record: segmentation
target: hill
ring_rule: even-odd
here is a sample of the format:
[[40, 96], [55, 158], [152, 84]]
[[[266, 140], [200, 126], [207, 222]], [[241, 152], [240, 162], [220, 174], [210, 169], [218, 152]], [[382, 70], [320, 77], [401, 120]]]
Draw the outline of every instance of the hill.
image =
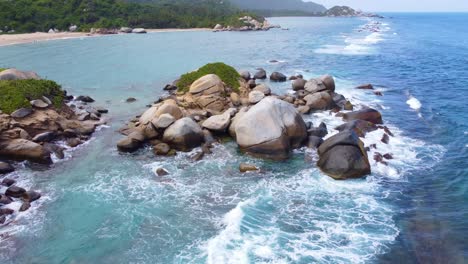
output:
[[53, 27], [62, 30], [67, 30], [70, 25], [77, 25], [79, 31], [87, 31], [91, 28], [118, 28], [123, 26], [153, 28], [187, 28], [214, 27], [217, 23], [235, 25], [239, 23], [238, 17], [252, 14], [243, 12], [229, 3], [215, 0], [167, 0], [130, 2], [119, 0], [39, 0], [0, 0], [0, 30], [6, 32], [14, 29], [16, 33], [37, 31], [46, 32]]
[[301, 0], [254, 0], [256, 1], [248, 0], [230, 0], [232, 4], [233, 4], [242, 9], [247, 10], [252, 10], [263, 15], [282, 15], [280, 14], [289, 15], [317, 15], [326, 12], [327, 10], [324, 6], [313, 2], [304, 2]]

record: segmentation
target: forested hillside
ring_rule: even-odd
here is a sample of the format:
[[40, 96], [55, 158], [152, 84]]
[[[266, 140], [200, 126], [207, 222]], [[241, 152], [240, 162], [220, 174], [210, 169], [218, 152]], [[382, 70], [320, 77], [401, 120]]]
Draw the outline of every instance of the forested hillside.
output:
[[244, 10], [253, 10], [267, 16], [272, 15], [306, 15], [317, 14], [325, 12], [327, 9], [322, 5], [317, 4], [313, 2], [304, 2], [301, 0], [230, 0], [232, 4], [233, 4]]
[[232, 6], [229, 2], [212, 0], [165, 0], [132, 2], [119, 0], [6, 0], [0, 0], [0, 30], [6, 32], [12, 29], [18, 33], [23, 32], [47, 31], [51, 28], [56, 28], [60, 30], [66, 30], [71, 25], [78, 25], [78, 30], [87, 32], [91, 27], [100, 28], [115, 28], [123, 26], [153, 28], [179, 28], [202, 27], [212, 27], [218, 23], [234, 25], [239, 24], [238, 17], [245, 15], [237, 8]]

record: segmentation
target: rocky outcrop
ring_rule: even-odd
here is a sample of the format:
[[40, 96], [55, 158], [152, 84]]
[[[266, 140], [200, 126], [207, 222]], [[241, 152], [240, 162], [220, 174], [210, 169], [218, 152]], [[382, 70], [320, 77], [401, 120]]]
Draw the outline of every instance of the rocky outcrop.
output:
[[383, 124], [381, 113], [374, 109], [370, 108], [365, 108], [365, 109], [357, 111], [346, 113], [342, 116], [345, 121], [362, 120], [366, 121], [371, 122], [374, 124]]
[[324, 173], [335, 179], [340, 180], [362, 177], [371, 173], [370, 164], [363, 143], [353, 131], [346, 130], [331, 137], [323, 142], [318, 149], [318, 153], [320, 158], [317, 164]]
[[292, 105], [275, 98], [267, 97], [251, 108], [236, 121], [235, 130], [236, 140], [241, 149], [248, 153], [259, 156], [275, 159], [284, 159], [288, 157], [291, 150], [294, 148], [300, 147], [307, 135], [306, 126], [301, 116]]

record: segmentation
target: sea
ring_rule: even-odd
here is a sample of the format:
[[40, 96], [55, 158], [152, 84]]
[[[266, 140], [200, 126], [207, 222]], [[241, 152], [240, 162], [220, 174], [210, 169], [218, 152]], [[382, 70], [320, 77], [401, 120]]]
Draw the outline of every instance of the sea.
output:
[[[18, 170], [6, 176], [18, 180], [18, 185], [40, 191], [43, 196], [26, 212], [13, 214], [9, 224], [0, 227], [0, 263], [7, 263], [269, 263], [468, 263], [468, 13], [386, 13], [384, 18], [277, 17], [268, 20], [287, 29], [253, 32], [175, 32], [117, 35], [51, 41], [0, 47], [0, 66], [36, 71], [42, 77], [57, 81], [70, 95], [91, 95], [96, 101], [94, 105], [109, 109], [108, 124], [100, 127], [88, 143], [66, 151], [66, 158], [46, 169], [26, 162], [14, 164]], [[149, 146], [131, 155], [117, 152], [116, 142], [123, 137], [116, 131], [165, 93], [162, 88], [182, 74], [211, 62], [224, 62], [238, 69], [254, 72], [259, 66], [269, 72], [278, 71], [288, 75], [301, 74], [307, 79], [330, 73], [335, 77], [338, 92], [346, 96], [358, 109], [367, 106], [380, 110], [386, 125], [394, 135], [388, 144], [381, 143], [382, 129], [371, 133], [361, 140], [377, 147], [369, 152], [372, 174], [362, 179], [337, 181], [323, 174], [316, 166], [317, 155], [314, 150], [296, 149], [289, 160], [280, 162], [253, 158], [240, 152], [235, 142], [227, 140], [215, 145], [213, 153], [196, 162], [190, 158], [193, 153], [178, 153], [176, 157], [156, 157]], [[343, 121], [327, 111], [303, 117], [315, 125], [325, 121], [332, 136]], [[238, 167], [242, 161], [261, 167], [261, 172], [241, 174]], [[290, 82], [270, 84], [276, 94], [292, 93]], [[375, 151], [394, 155], [387, 165], [372, 160]], [[371, 83], [383, 96], [378, 96], [369, 90], [356, 90], [356, 85]], [[155, 176], [155, 170], [164, 167], [170, 174], [163, 177]], [[128, 97], [137, 98], [135, 103], [126, 103]], [[21, 204], [13, 203], [8, 207], [18, 209]]]

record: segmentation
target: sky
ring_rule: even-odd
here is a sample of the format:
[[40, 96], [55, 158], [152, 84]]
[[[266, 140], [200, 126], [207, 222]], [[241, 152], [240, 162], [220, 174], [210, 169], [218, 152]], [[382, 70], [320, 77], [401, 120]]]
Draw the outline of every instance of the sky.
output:
[[[312, 0], [312, 1], [323, 5], [328, 8], [337, 5], [346, 5], [356, 9], [360, 9], [364, 11], [388, 11], [411, 12], [448, 12], [446, 11], [455, 12], [468, 12], [468, 0]], [[304, 0], [307, 1], [311, 0]]]

